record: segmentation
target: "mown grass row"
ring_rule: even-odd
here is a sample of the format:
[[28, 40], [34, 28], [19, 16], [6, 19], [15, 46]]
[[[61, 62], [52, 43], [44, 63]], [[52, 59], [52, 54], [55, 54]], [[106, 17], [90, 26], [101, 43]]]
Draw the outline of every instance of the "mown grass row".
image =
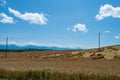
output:
[[34, 71], [16, 71], [4, 70], [0, 70], [0, 80], [120, 80], [120, 76], [115, 75], [103, 74], [88, 74], [80, 73], [78, 74], [74, 73], [69, 73], [71, 74], [67, 73], [55, 72], [48, 69], [44, 70], [42, 70], [36, 71], [38, 70]]

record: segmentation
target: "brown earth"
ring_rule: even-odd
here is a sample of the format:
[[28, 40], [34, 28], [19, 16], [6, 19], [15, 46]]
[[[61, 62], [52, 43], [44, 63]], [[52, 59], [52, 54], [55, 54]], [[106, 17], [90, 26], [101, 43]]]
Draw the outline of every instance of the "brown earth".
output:
[[103, 58], [104, 59], [93, 59], [90, 57], [86, 57], [88, 56], [83, 57], [83, 52], [85, 51], [39, 51], [37, 52], [8, 52], [8, 54], [7, 58], [4, 58], [4, 56], [5, 52], [0, 52], [0, 69], [15, 70], [33, 70], [50, 69], [55, 71], [66, 72], [73, 72], [77, 73], [81, 72], [86, 73], [108, 73], [118, 75], [120, 75], [120, 59], [112, 59], [108, 60]]

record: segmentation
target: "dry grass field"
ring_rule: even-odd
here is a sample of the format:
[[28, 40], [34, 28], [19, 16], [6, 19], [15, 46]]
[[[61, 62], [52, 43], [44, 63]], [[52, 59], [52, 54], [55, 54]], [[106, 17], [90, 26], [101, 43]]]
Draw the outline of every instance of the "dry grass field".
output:
[[96, 51], [99, 49], [82, 50], [81, 51], [77, 50], [65, 51], [45, 51], [27, 52], [8, 52], [8, 54], [7, 58], [4, 58], [4, 56], [5, 52], [1, 52], [0, 55], [0, 69], [13, 70], [23, 71], [28, 70], [37, 70], [50, 69], [54, 71], [62, 72], [73, 73], [85, 73], [89, 74], [93, 73], [95, 74], [97, 73], [112, 74], [120, 76], [120, 45], [116, 45], [118, 46], [114, 46], [101, 48], [101, 52]]

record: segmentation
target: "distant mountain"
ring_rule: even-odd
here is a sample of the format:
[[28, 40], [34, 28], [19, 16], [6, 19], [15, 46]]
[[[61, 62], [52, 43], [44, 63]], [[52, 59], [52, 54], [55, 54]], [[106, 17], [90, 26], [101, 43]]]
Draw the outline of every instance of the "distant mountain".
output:
[[[8, 49], [20, 49], [23, 48], [16, 45], [12, 44], [13, 45], [8, 45]], [[0, 49], [6, 49], [6, 45], [0, 45]]]
[[[81, 50], [81, 48], [74, 48], [76, 49], [70, 48], [65, 48], [53, 46], [54, 47], [43, 46], [39, 46], [31, 45], [23, 46], [19, 46], [12, 44], [10, 45], [8, 45], [8, 49], [11, 50], [22, 50], [26, 49], [33, 50]], [[0, 49], [5, 50], [6, 49], [6, 45], [0, 45]]]

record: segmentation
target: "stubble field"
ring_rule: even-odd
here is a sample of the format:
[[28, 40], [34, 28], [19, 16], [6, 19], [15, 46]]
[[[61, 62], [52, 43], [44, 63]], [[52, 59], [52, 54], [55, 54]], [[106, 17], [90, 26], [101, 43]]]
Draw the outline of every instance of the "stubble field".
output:
[[[95, 73], [93, 74], [100, 73], [105, 74], [105, 73], [109, 74], [120, 75], [120, 59], [94, 59], [90, 57], [82, 57], [81, 54], [77, 54], [78, 51], [39, 51], [37, 52], [9, 52], [7, 58], [5, 58], [3, 57], [5, 53], [3, 52], [0, 53], [1, 56], [0, 61], [0, 69], [11, 70], [25, 71], [28, 70], [38, 70], [49, 69], [55, 71], [61, 72], [74, 73], [84, 73], [88, 74]], [[73, 52], [75, 53], [70, 53]]]

